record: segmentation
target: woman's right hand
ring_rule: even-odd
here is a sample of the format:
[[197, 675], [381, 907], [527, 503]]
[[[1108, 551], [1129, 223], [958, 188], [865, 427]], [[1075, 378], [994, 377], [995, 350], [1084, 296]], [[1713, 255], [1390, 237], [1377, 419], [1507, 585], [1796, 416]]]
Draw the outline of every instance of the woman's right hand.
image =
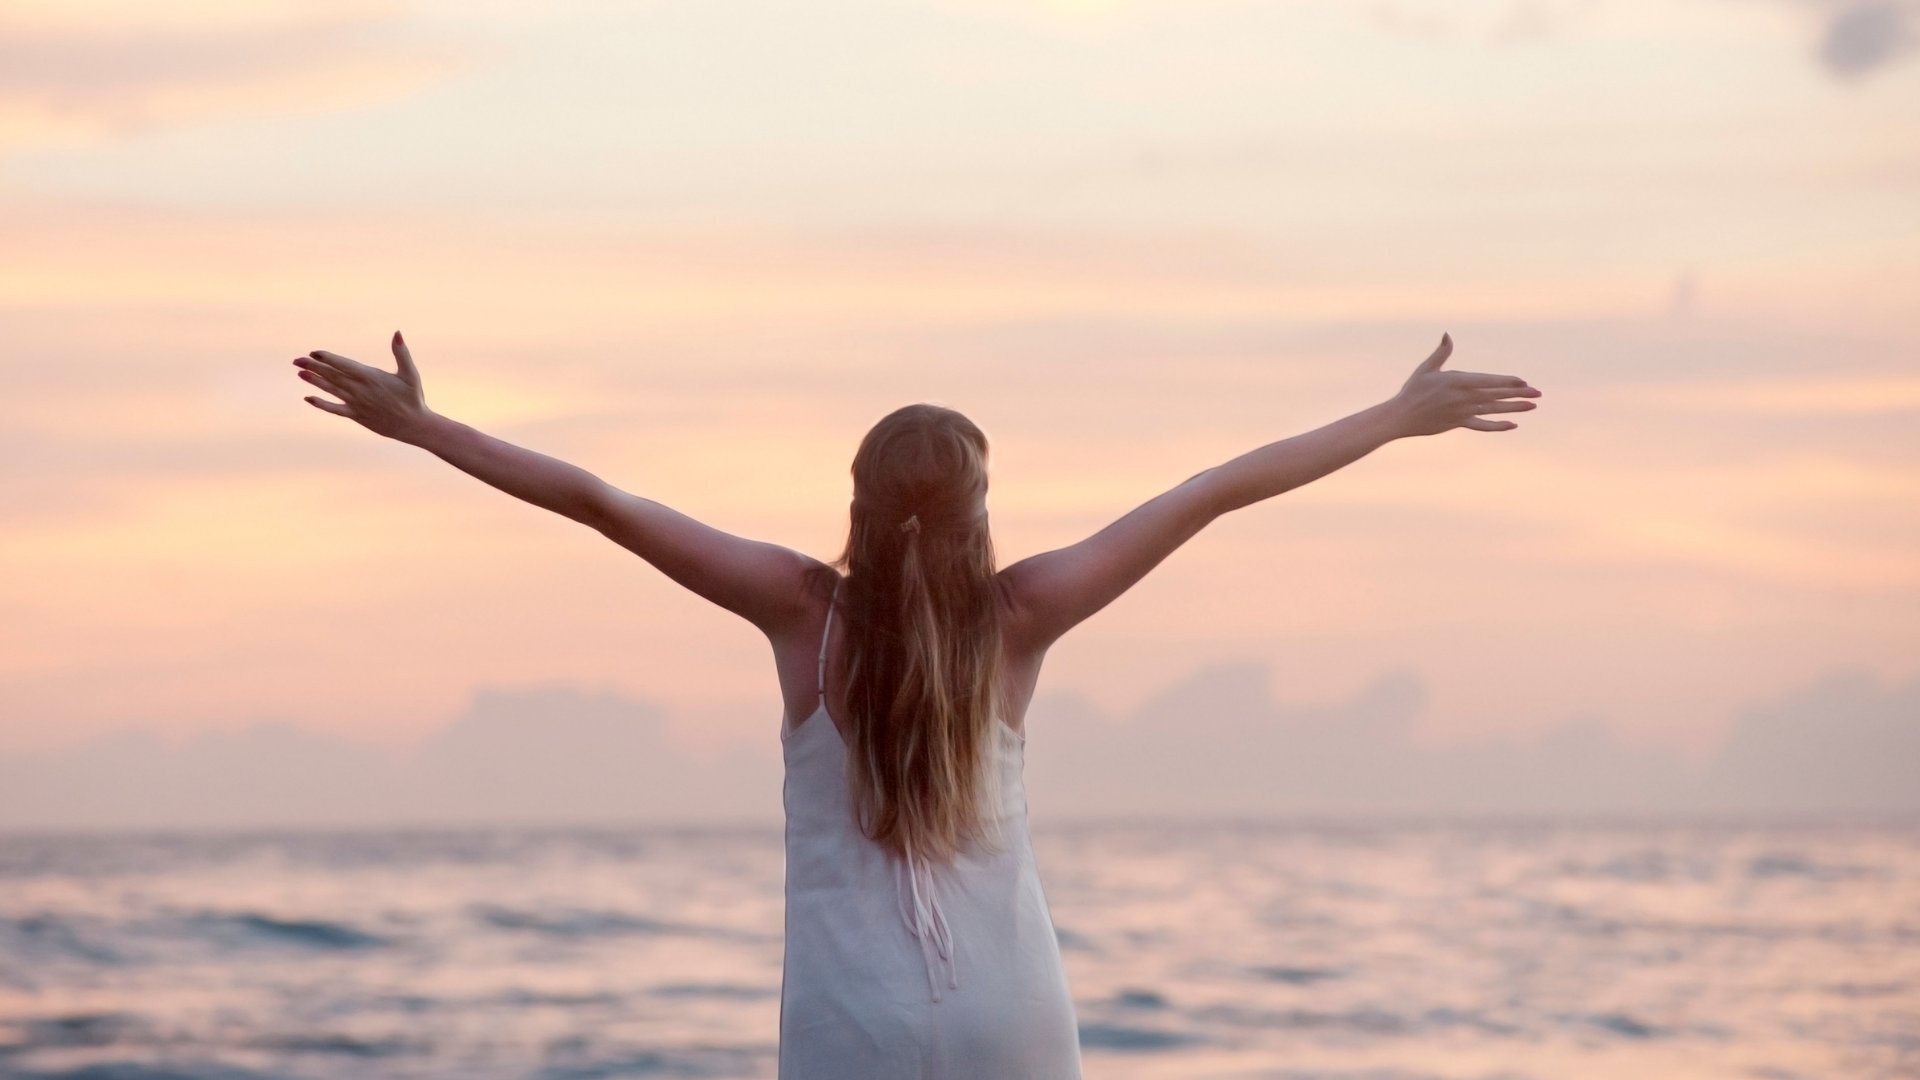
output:
[[1504, 431], [1518, 427], [1513, 421], [1485, 420], [1480, 414], [1531, 410], [1537, 406], [1535, 401], [1507, 399], [1539, 397], [1540, 391], [1516, 376], [1440, 369], [1453, 350], [1450, 335], [1443, 334], [1439, 347], [1415, 369], [1393, 401], [1401, 414], [1405, 436], [1433, 435], [1459, 426], [1481, 431]]
[[413, 442], [433, 415], [425, 404], [420, 374], [399, 331], [391, 339], [398, 372], [389, 372], [326, 350], [315, 350], [292, 361], [302, 379], [342, 399], [337, 403], [313, 395], [303, 399], [323, 411], [352, 419], [378, 434], [404, 442]]

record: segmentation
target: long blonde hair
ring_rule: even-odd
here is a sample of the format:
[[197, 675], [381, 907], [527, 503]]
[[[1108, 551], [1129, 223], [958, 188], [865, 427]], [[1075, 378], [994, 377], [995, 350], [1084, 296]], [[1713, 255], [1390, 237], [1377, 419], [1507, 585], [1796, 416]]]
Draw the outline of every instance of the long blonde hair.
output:
[[933, 404], [913, 404], [889, 413], [866, 434], [852, 463], [854, 492], [847, 545], [834, 566], [847, 573], [839, 609], [845, 624], [849, 783], [855, 816], [863, 833], [890, 851], [946, 862], [977, 842], [994, 844], [998, 815], [988, 807], [988, 775], [997, 747], [992, 726], [1001, 722], [1001, 638], [995, 558], [985, 514], [987, 440], [978, 427], [957, 411]]

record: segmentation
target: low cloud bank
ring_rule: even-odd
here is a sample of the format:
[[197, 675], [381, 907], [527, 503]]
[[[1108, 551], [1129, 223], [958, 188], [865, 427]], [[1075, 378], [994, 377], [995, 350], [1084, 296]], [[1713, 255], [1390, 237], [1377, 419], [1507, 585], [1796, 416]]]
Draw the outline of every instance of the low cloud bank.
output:
[[457, 720], [412, 750], [400, 753], [285, 724], [263, 724], [239, 732], [207, 734], [174, 744], [143, 733], [107, 737], [64, 750], [0, 757], [0, 828], [144, 827], [530, 823], [536, 824], [631, 820], [741, 822], [779, 818], [779, 758], [744, 748], [716, 756], [698, 756], [670, 740], [662, 712], [644, 701], [562, 684], [507, 690], [480, 690]]
[[[1724, 744], [1705, 761], [1623, 743], [1596, 721], [1562, 725], [1532, 737], [1428, 746], [1413, 735], [1427, 692], [1412, 672], [1387, 672], [1344, 701], [1301, 705], [1275, 701], [1268, 666], [1245, 662], [1200, 669], [1124, 715], [1106, 715], [1073, 695], [1042, 696], [1031, 709], [1028, 781], [1034, 819], [1315, 815], [1890, 816], [1920, 815], [1920, 677], [1887, 686], [1862, 670], [1841, 669], [1739, 714]], [[321, 733], [273, 724], [173, 743], [143, 735], [108, 737], [63, 750], [0, 757], [0, 828], [241, 827], [623, 822], [779, 822], [782, 771], [775, 732], [761, 745], [699, 755], [672, 741], [660, 709], [620, 694], [552, 685], [478, 692], [461, 717], [409, 753], [393, 753]]]
[[1427, 693], [1416, 674], [1385, 673], [1345, 701], [1299, 706], [1274, 701], [1266, 665], [1244, 663], [1199, 671], [1122, 717], [1105, 717], [1081, 702], [1054, 700], [1029, 757], [1031, 798], [1036, 806], [1071, 815], [1262, 815], [1283, 814], [1420, 815], [1544, 814], [1605, 816], [1716, 815], [1766, 816], [1901, 815], [1920, 813], [1920, 785], [1910, 780], [1920, 760], [1920, 677], [1889, 688], [1861, 670], [1839, 669], [1764, 705], [1742, 711], [1718, 751], [1701, 762], [1667, 750], [1629, 745], [1596, 720], [1560, 725], [1530, 737], [1427, 745], [1414, 736]]

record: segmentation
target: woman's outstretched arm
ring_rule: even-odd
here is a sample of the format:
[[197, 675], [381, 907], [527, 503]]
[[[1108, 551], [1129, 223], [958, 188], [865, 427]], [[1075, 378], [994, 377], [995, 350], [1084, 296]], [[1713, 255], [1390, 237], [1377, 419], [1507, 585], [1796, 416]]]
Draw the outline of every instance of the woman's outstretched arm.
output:
[[1016, 613], [1014, 632], [1023, 648], [1042, 651], [1065, 632], [1108, 605], [1218, 516], [1296, 488], [1344, 467], [1390, 441], [1404, 437], [1435, 434], [1458, 427], [1484, 431], [1511, 430], [1515, 423], [1485, 419], [1479, 414], [1527, 410], [1536, 407], [1534, 401], [1506, 399], [1538, 397], [1539, 392], [1517, 376], [1440, 370], [1453, 349], [1449, 335], [1444, 335], [1438, 349], [1419, 365], [1396, 396], [1319, 428], [1257, 448], [1196, 475], [1152, 499], [1083, 541], [1019, 561], [1001, 571]]
[[350, 418], [379, 434], [420, 447], [499, 490], [593, 528], [647, 560], [673, 580], [714, 603], [747, 619], [767, 633], [806, 616], [805, 572], [818, 562], [790, 549], [729, 534], [654, 501], [619, 490], [583, 468], [497, 438], [426, 408], [419, 374], [404, 340], [397, 331], [392, 344], [399, 371], [391, 373], [321, 349], [293, 361], [306, 381], [342, 399], [339, 403], [311, 396], [304, 399], [324, 411]]

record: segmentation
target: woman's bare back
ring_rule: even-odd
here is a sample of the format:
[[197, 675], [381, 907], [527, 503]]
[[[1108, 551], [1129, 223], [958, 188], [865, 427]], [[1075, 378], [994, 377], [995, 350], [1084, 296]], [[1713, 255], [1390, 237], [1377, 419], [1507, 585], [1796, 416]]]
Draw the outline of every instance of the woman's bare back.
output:
[[[817, 707], [818, 651], [823, 632], [827, 633], [826, 694], [828, 717], [841, 718], [850, 714], [844, 696], [846, 688], [836, 677], [844, 644], [844, 619], [835, 619], [830, 630], [826, 623], [834, 578], [822, 576], [828, 583], [812, 605], [808, 617], [797, 621], [791, 631], [771, 637], [784, 705], [783, 731], [805, 722]], [[1024, 717], [1034, 694], [1046, 650], [1025, 646], [1031, 635], [1024, 634], [1019, 612], [1008, 602], [1006, 589], [999, 590], [1003, 632], [1003, 673], [1007, 681], [1011, 712], [1001, 720], [1024, 738]], [[851, 746], [852, 733], [836, 718], [841, 737]]]

